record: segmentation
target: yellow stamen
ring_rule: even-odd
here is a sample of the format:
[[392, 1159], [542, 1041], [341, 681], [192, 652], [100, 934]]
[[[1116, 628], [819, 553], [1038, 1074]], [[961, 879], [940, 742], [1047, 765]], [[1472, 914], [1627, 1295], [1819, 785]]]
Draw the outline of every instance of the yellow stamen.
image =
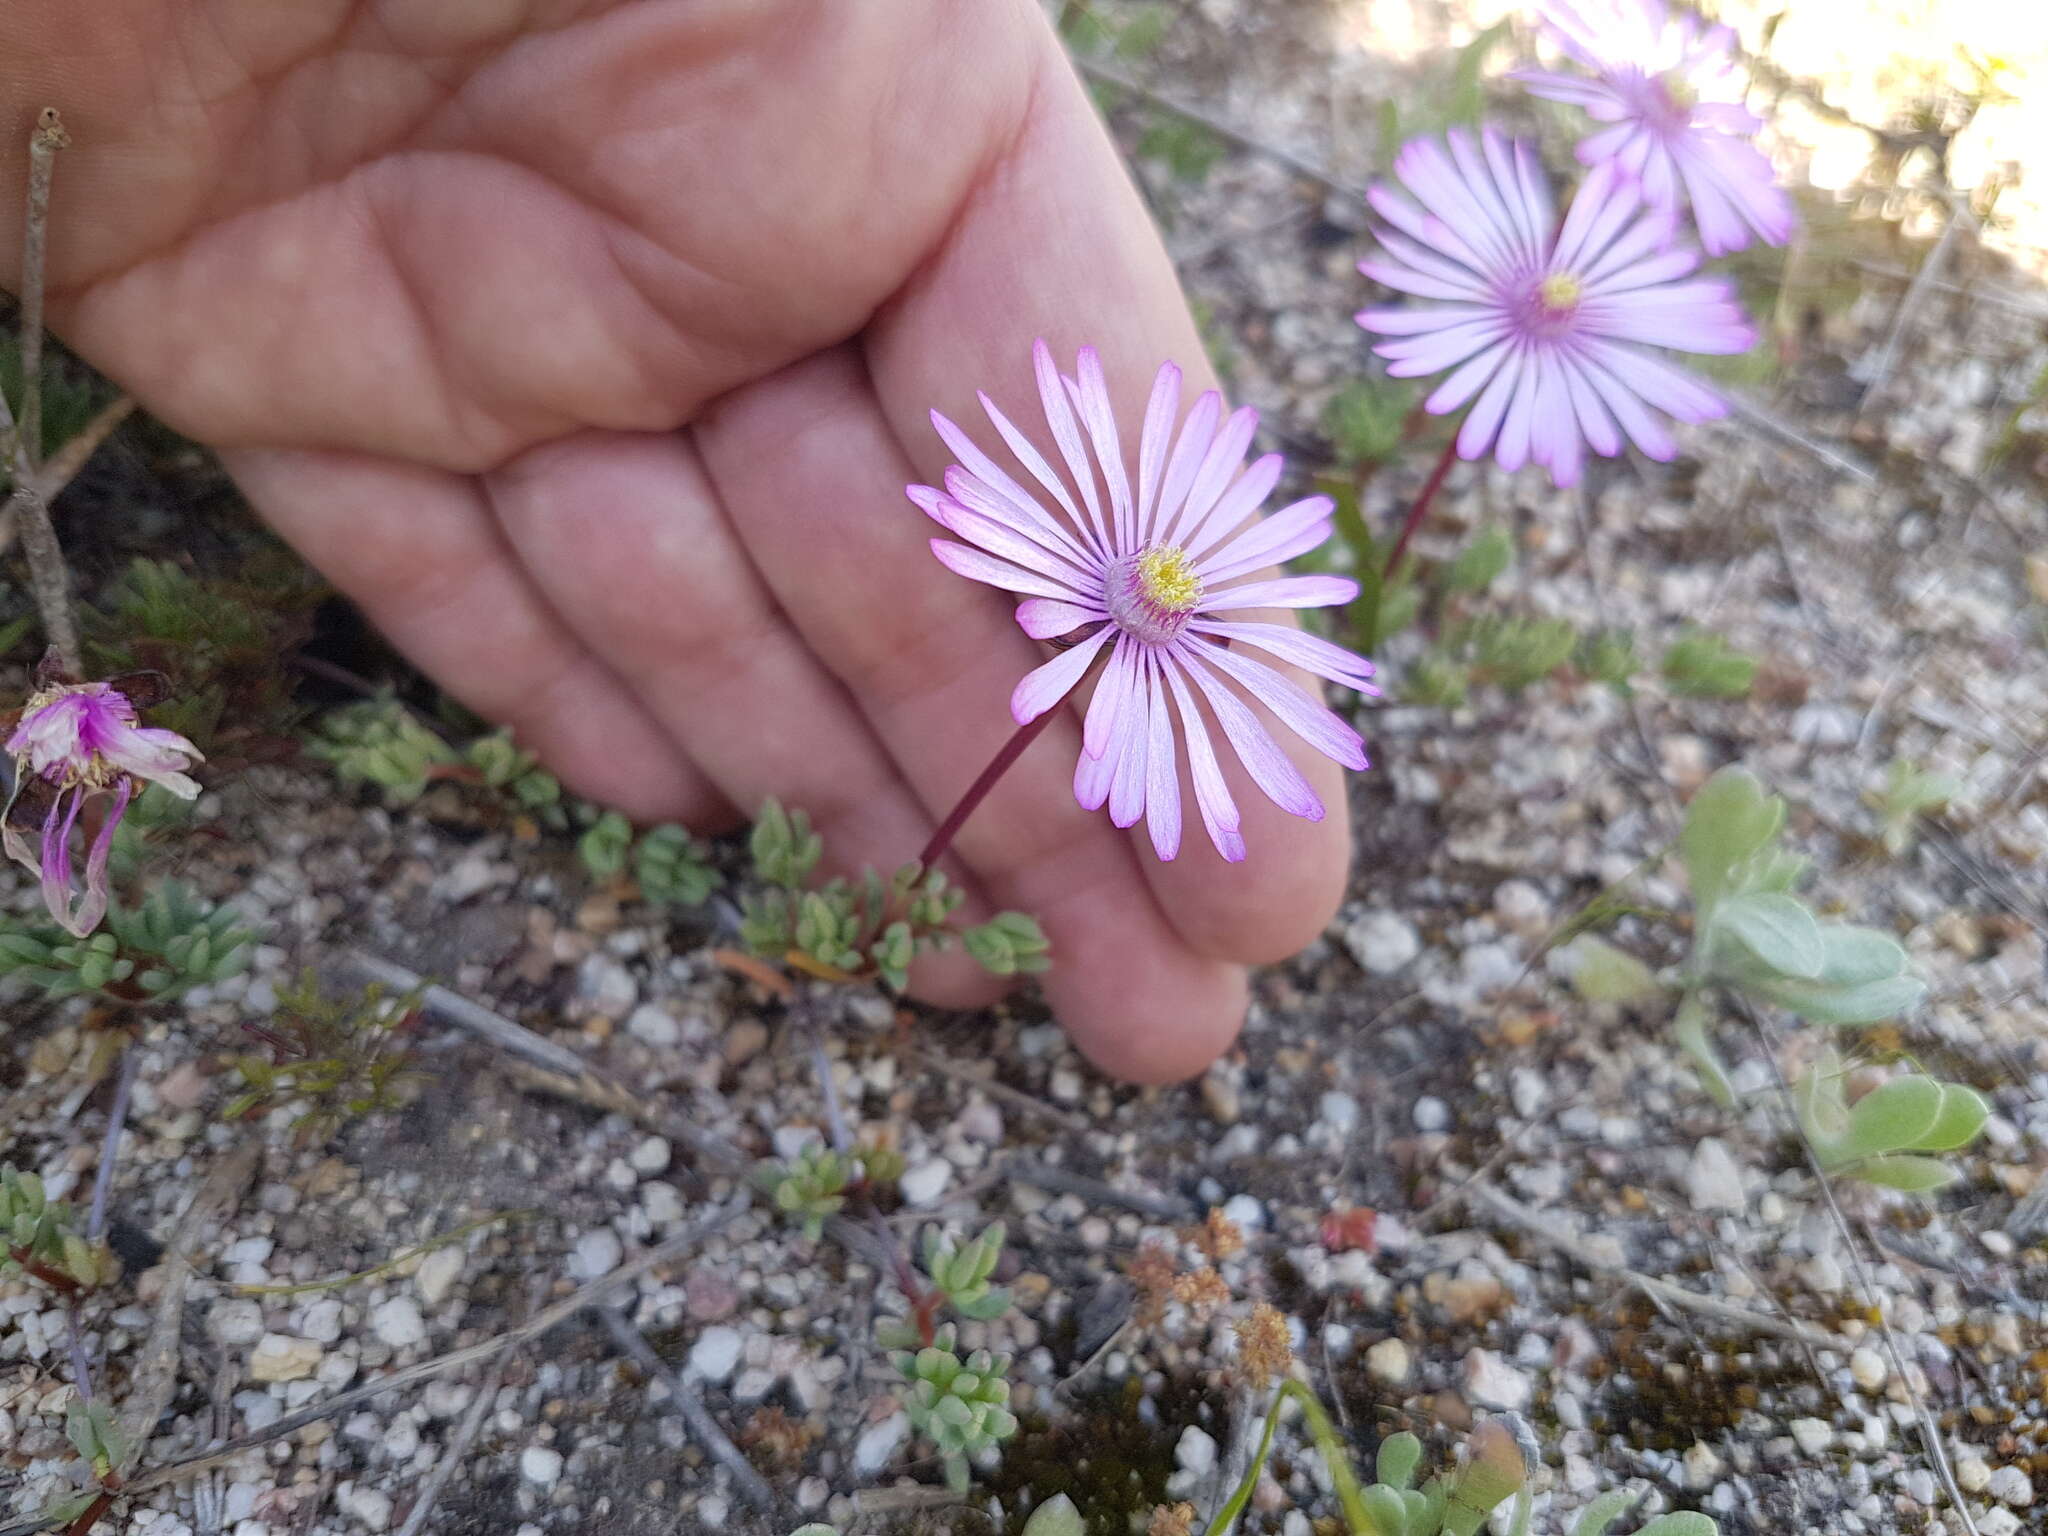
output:
[[1191, 612], [1203, 595], [1203, 585], [1186, 552], [1178, 546], [1148, 549], [1138, 560], [1139, 587], [1145, 600], [1158, 609], [1174, 613]]
[[1539, 287], [1539, 296], [1545, 308], [1555, 313], [1569, 312], [1576, 307], [1582, 295], [1582, 285], [1576, 277], [1566, 273], [1553, 273], [1543, 279]]

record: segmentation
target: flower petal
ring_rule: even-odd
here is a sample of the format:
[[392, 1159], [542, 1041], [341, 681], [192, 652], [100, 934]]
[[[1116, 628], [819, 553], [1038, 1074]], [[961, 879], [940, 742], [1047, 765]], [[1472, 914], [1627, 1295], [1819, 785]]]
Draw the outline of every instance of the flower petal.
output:
[[929, 542], [935, 556], [950, 569], [965, 577], [1023, 595], [1044, 597], [1064, 602], [1083, 603], [1089, 601], [1088, 596], [1065, 585], [1014, 565], [967, 545], [936, 538]]
[[1169, 660], [1160, 667], [1172, 692], [1186, 742], [1197, 807], [1212, 843], [1227, 862], [1242, 862], [1247, 849], [1240, 831], [1240, 815], [1217, 760], [1206, 722], [1202, 719], [1184, 679], [1182, 668]]
[[[1203, 659], [1226, 674], [1267, 707], [1303, 740], [1327, 757], [1350, 769], [1363, 769], [1368, 765], [1362, 739], [1355, 730], [1299, 685], [1267, 664], [1213, 643], [1203, 650]], [[1177, 644], [1191, 649], [1193, 644], [1184, 639]]]
[[1155, 854], [1163, 863], [1174, 859], [1178, 852], [1183, 828], [1177, 752], [1172, 717], [1168, 709], [1159, 674], [1163, 663], [1157, 656], [1148, 654], [1146, 661], [1148, 707], [1150, 723], [1145, 790], [1145, 817]]
[[1228, 622], [1197, 619], [1188, 626], [1193, 631], [1254, 646], [1321, 677], [1366, 694], [1377, 695], [1379, 691], [1371, 682], [1376, 670], [1369, 660], [1295, 626], [1260, 622]]
[[1360, 585], [1350, 578], [1318, 574], [1272, 579], [1206, 591], [1195, 611], [1201, 613], [1269, 608], [1317, 608], [1341, 605], [1356, 599]]
[[[1192, 647], [1176, 646], [1172, 657], [1209, 703], [1240, 762], [1261, 792], [1285, 812], [1312, 821], [1321, 821], [1326, 813], [1321, 799], [1247, 706], [1201, 664]], [[1203, 650], [1216, 651], [1217, 647], [1205, 646]]]
[[1076, 604], [1041, 598], [1031, 598], [1019, 604], [1015, 616], [1020, 627], [1033, 639], [1044, 640], [1066, 634], [1089, 623], [1106, 621], [1109, 616], [1105, 609], [1097, 606]]
[[1060, 702], [1080, 681], [1104, 644], [1117, 633], [1113, 625], [1104, 625], [1088, 638], [1037, 667], [1020, 680], [1013, 691], [1010, 708], [1014, 719], [1020, 725], [1028, 724]]

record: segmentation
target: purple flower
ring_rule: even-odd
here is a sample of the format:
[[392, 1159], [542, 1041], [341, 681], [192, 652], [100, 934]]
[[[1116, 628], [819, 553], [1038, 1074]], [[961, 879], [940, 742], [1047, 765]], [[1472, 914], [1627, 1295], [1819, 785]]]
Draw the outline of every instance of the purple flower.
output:
[[[182, 798], [195, 798], [200, 787], [183, 771], [202, 758], [193, 744], [173, 731], [138, 726], [135, 707], [127, 696], [106, 682], [46, 686], [30, 698], [5, 748], [14, 758], [14, 791], [0, 817], [0, 837], [9, 856], [40, 873], [45, 902], [54, 919], [75, 937], [90, 935], [105, 914], [108, 898], [106, 867], [113, 836], [139, 781], [157, 783]], [[39, 852], [33, 851], [6, 816], [32, 776], [56, 788], [44, 822]], [[84, 804], [97, 795], [111, 795], [112, 802], [88, 855], [83, 892], [74, 892], [70, 838]]]
[[1042, 339], [1033, 352], [1042, 409], [1072, 486], [984, 394], [980, 404], [1035, 489], [1024, 487], [937, 411], [931, 419], [958, 463], [946, 471], [944, 490], [911, 485], [909, 499], [966, 543], [932, 539], [937, 558], [961, 575], [1025, 596], [1015, 615], [1027, 635], [1073, 642], [1020, 680], [1010, 704], [1019, 725], [1041, 716], [1074, 690], [1100, 656], [1107, 660], [1087, 711], [1073, 789], [1080, 804], [1093, 811], [1106, 803], [1119, 828], [1144, 818], [1159, 858], [1175, 858], [1183, 829], [1179, 742], [1184, 739], [1196, 805], [1211, 841], [1227, 861], [1245, 857], [1239, 811], [1226, 784], [1202, 703], [1257, 787], [1286, 812], [1319, 821], [1324, 805], [1239, 693], [1260, 702], [1315, 750], [1353, 770], [1368, 766], [1359, 733], [1248, 647], [1363, 693], [1375, 693], [1369, 661], [1291, 626], [1228, 616], [1243, 609], [1323, 607], [1350, 601], [1357, 583], [1330, 575], [1269, 577], [1266, 570], [1322, 544], [1333, 530], [1331, 499], [1313, 496], [1249, 524], [1280, 479], [1281, 458], [1267, 454], [1239, 472], [1258, 420], [1249, 407], [1225, 417], [1219, 393], [1203, 392], [1175, 434], [1182, 371], [1170, 362], [1160, 368], [1144, 415], [1133, 488], [1097, 352], [1080, 350], [1076, 379], [1061, 377]]
[[1607, 457], [1619, 453], [1624, 435], [1652, 458], [1669, 460], [1677, 447], [1656, 412], [1690, 423], [1721, 417], [1727, 409], [1721, 396], [1645, 347], [1725, 354], [1746, 351], [1755, 335], [1726, 282], [1683, 280], [1700, 262], [1697, 251], [1672, 243], [1675, 214], [1645, 208], [1637, 188], [1608, 163], [1589, 174], [1560, 225], [1532, 148], [1487, 128], [1479, 146], [1464, 132], [1411, 141], [1396, 155], [1395, 173], [1413, 197], [1379, 183], [1368, 196], [1389, 227], [1377, 231], [1385, 257], [1360, 263], [1361, 272], [1387, 287], [1442, 303], [1360, 311], [1356, 318], [1366, 330], [1397, 338], [1374, 347], [1400, 378], [1453, 371], [1425, 403], [1437, 415], [1472, 404], [1456, 442], [1461, 457], [1474, 460], [1490, 448], [1509, 471], [1531, 460], [1547, 467], [1560, 487], [1577, 483], [1586, 446]]
[[1640, 182], [1650, 206], [1669, 210], [1688, 200], [1705, 251], [1715, 256], [1746, 247], [1753, 232], [1768, 244], [1783, 244], [1797, 221], [1792, 202], [1777, 184], [1774, 169], [1752, 140], [1762, 121], [1740, 104], [1744, 88], [1732, 54], [1734, 34], [1728, 26], [1707, 26], [1694, 14], [1671, 14], [1663, 0], [1538, 0], [1544, 25], [1570, 56], [1593, 72], [1593, 78], [1532, 68], [1509, 75], [1540, 97], [1582, 106], [1604, 128], [1579, 143], [1577, 156], [1588, 165], [1612, 162]]

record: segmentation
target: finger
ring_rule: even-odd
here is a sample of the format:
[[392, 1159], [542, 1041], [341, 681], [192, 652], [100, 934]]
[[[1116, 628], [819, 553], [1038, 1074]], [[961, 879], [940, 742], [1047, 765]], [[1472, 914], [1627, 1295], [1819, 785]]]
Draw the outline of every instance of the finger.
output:
[[[868, 334], [869, 365], [886, 414], [924, 479], [935, 484], [951, 458], [928, 424], [926, 412], [935, 406], [996, 450], [1002, 446], [982, 416], [974, 392], [983, 388], [1049, 452], [1044, 427], [1032, 432], [1037, 397], [1030, 370], [1030, 339], [1043, 334], [1070, 368], [1075, 349], [1084, 344], [1100, 349], [1118, 405], [1122, 441], [1131, 448], [1154, 371], [1163, 360], [1177, 360], [1188, 373], [1189, 395], [1213, 383], [1196, 333], [1162, 247], [1077, 79], [1048, 33], [1039, 90], [1018, 141], [968, 206], [944, 248]], [[1175, 926], [1202, 952], [1254, 962], [1293, 954], [1319, 932], [1343, 896], [1350, 843], [1342, 776], [1336, 766], [1272, 726], [1329, 811], [1320, 824], [1294, 819], [1264, 799], [1229, 751], [1218, 748], [1242, 817], [1248, 858], [1226, 865], [1199, 838], [1171, 865], [1147, 859], [1143, 865]]]
[[[844, 685], [934, 821], [945, 814], [1016, 727], [1005, 706], [1012, 686], [1039, 657], [1010, 618], [1010, 602], [939, 567], [926, 546], [930, 526], [900, 494], [909, 467], [875, 401], [858, 355], [845, 348], [799, 363], [716, 404], [693, 429], [722, 502], [734, 510], [736, 528], [785, 614]], [[1045, 981], [1047, 997], [1081, 1050], [1108, 1072], [1143, 1081], [1174, 1080], [1200, 1070], [1227, 1046], [1244, 1016], [1243, 977], [1236, 967], [1197, 957], [1171, 927], [1141, 873], [1128, 838], [1076, 804], [1070, 784], [1080, 745], [1078, 724], [1063, 718], [1026, 752], [964, 826], [954, 847], [995, 901], [1038, 916], [1053, 943], [1055, 962]]]
[[704, 830], [731, 824], [733, 809], [622, 684], [566, 627], [520, 570], [494, 525], [476, 481], [454, 474], [344, 454], [244, 450], [224, 456], [229, 471], [264, 516], [399, 647], [467, 707], [511, 729], [521, 745], [535, 752], [572, 790], [642, 820], [678, 820]]
[[[692, 446], [681, 436], [587, 432], [529, 452], [484, 478], [491, 504], [519, 557], [578, 636], [630, 682], [644, 704], [728, 797], [750, 811], [770, 795], [809, 812], [837, 869], [848, 874], [868, 864], [886, 873], [915, 857], [934, 824], [841, 689], [790, 627], [738, 544]], [[1001, 990], [964, 957], [956, 954], [918, 968], [919, 994], [957, 1007], [985, 1003]]]

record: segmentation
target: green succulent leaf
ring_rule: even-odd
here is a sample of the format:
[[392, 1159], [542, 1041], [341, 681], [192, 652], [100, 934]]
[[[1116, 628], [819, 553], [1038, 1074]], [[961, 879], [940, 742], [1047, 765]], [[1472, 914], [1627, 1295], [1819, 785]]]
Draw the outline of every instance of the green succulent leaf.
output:
[[1377, 1455], [1375, 1472], [1379, 1482], [1401, 1490], [1409, 1489], [1421, 1458], [1423, 1448], [1420, 1439], [1410, 1432], [1403, 1431], [1387, 1437], [1382, 1443]]
[[1637, 1536], [1718, 1536], [1718, 1524], [1708, 1516], [1694, 1511], [1679, 1511], [1660, 1515], [1639, 1529]]
[[1941, 1109], [1933, 1127], [1913, 1144], [1913, 1150], [1929, 1152], [1957, 1150], [1969, 1144], [1981, 1133], [1991, 1113], [1991, 1106], [1983, 1096], [1967, 1086], [1944, 1083]]
[[1450, 593], [1475, 594], [1483, 591], [1508, 569], [1514, 558], [1514, 545], [1511, 534], [1495, 525], [1483, 531], [1466, 544], [1444, 571], [1443, 588]]
[[1928, 1193], [1955, 1182], [1960, 1174], [1939, 1159], [1916, 1155], [1900, 1154], [1873, 1158], [1856, 1164], [1851, 1171], [1853, 1176], [1866, 1182], [1909, 1193]]
[[1713, 920], [1714, 938], [1724, 935], [1740, 944], [1752, 959], [1773, 975], [1811, 981], [1820, 976], [1827, 954], [1820, 926], [1806, 906], [1791, 896], [1770, 892], [1748, 892], [1727, 898], [1716, 907]]
[[1690, 801], [1680, 840], [1680, 851], [1702, 923], [1730, 888], [1740, 867], [1768, 845], [1784, 824], [1785, 802], [1767, 794], [1758, 780], [1744, 768], [1730, 766], [1717, 771]]
[[1086, 1536], [1086, 1524], [1072, 1500], [1065, 1494], [1059, 1494], [1037, 1506], [1024, 1525], [1022, 1536]]
[[1917, 1147], [1925, 1136], [1933, 1131], [1940, 1118], [1944, 1096], [1942, 1086], [1929, 1076], [1915, 1074], [1892, 1079], [1863, 1096], [1850, 1110], [1847, 1127], [1832, 1151], [1845, 1161]]
[[1837, 986], [1821, 981], [1803, 981], [1790, 978], [1755, 984], [1753, 990], [1771, 1002], [1814, 1023], [1825, 1025], [1847, 1025], [1871, 1023], [1896, 1016], [1916, 1005], [1925, 991], [1924, 983], [1912, 976], [1900, 976], [1859, 985]]
[[1572, 987], [1589, 1002], [1629, 1005], [1642, 1003], [1662, 994], [1664, 990], [1649, 967], [1633, 956], [1591, 934], [1581, 934], [1570, 946], [1572, 965], [1570, 976]]
[[1570, 1536], [1605, 1536], [1609, 1526], [1637, 1502], [1636, 1496], [1624, 1491], [1612, 1491], [1597, 1498], [1583, 1510], [1571, 1529]]

